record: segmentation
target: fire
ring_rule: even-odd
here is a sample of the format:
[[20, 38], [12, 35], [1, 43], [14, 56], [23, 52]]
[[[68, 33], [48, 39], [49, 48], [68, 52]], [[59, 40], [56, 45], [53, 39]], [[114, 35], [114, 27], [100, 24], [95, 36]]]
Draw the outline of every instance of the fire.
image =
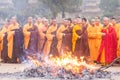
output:
[[31, 57], [32, 56], [27, 56], [27, 57], [31, 62], [37, 66], [41, 66], [42, 64], [40, 61], [35, 58]]
[[83, 56], [79, 58], [75, 57], [77, 56], [72, 56], [72, 53], [70, 52], [66, 52], [68, 53], [64, 54], [60, 57], [52, 57], [54, 56], [50, 55], [50, 61], [54, 64], [56, 64], [56, 66], [62, 67], [69, 71], [72, 71], [74, 73], [79, 73], [85, 68], [94, 69], [96, 68], [92, 65], [86, 63], [86, 61], [84, 61], [84, 56]]
[[61, 55], [63, 56], [57, 57], [55, 57], [52, 55], [49, 56], [49, 60], [46, 61], [48, 62], [42, 62], [38, 60], [35, 58], [33, 58], [29, 56], [28, 57], [31, 61], [33, 63], [37, 66], [46, 66], [44, 65], [53, 67], [57, 68], [56, 67], [60, 68], [64, 68], [65, 70], [70, 71], [73, 73], [79, 73], [86, 68], [94, 70], [92, 69], [96, 69], [95, 68], [93, 65], [86, 63], [85, 59], [84, 61], [84, 56], [82, 56], [79, 58], [75, 56], [72, 55], [72, 52], [66, 52], [68, 53]]

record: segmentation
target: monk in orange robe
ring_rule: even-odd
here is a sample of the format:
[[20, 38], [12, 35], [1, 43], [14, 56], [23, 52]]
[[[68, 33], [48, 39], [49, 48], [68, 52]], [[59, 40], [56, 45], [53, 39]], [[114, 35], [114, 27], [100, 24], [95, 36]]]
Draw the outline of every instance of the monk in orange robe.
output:
[[55, 36], [55, 33], [57, 29], [57, 23], [55, 19], [54, 18], [51, 22], [51, 25], [50, 26], [47, 30], [46, 34], [47, 42], [46, 40], [43, 52], [43, 59], [47, 58], [50, 53], [50, 52], [52, 48], [51, 47], [53, 40]]
[[99, 18], [97, 19], [95, 19], [95, 23], [97, 30], [97, 35], [96, 40], [97, 38], [96, 42], [97, 40], [96, 46], [98, 52], [99, 50], [102, 38], [102, 34], [101, 31], [103, 27], [103, 25], [101, 23]]
[[103, 21], [105, 28], [101, 29], [103, 30], [101, 31], [103, 35], [100, 47], [98, 56], [97, 61], [103, 64], [104, 65], [110, 64], [117, 56], [117, 36], [114, 28], [113, 25], [110, 24], [110, 19], [106, 17], [104, 17]]
[[11, 22], [9, 23], [12, 23], [8, 26], [7, 31], [4, 37], [3, 48], [2, 53], [3, 57], [5, 60], [5, 62], [17, 62], [17, 58], [16, 55], [15, 57], [16, 53], [14, 53], [14, 47], [13, 49], [14, 45], [14, 44], [15, 30], [18, 29], [19, 29], [19, 24], [17, 22], [16, 17], [12, 17]]
[[119, 41], [120, 37], [120, 23], [117, 23], [115, 18], [112, 18], [111, 21], [112, 24], [115, 29], [117, 36], [117, 44], [118, 42], [117, 49], [117, 57], [120, 57], [120, 39]]
[[58, 29], [56, 35], [58, 43], [57, 44], [57, 48], [59, 55], [61, 54], [61, 50], [63, 38], [64, 35], [65, 37], [65, 34], [63, 32], [67, 29], [66, 25], [67, 27], [66, 22], [66, 20], [63, 20], [62, 23]]
[[[0, 32], [0, 59], [2, 59], [3, 60], [3, 62], [7, 62], [7, 59], [8, 59], [8, 55], [7, 55], [7, 52], [4, 53], [4, 54], [2, 54], [3, 48], [4, 46], [3, 46], [3, 43], [4, 43], [4, 38], [6, 33], [8, 32], [8, 27], [10, 25], [10, 22], [8, 20], [2, 28]], [[7, 47], [7, 44], [6, 44]], [[5, 57], [5, 56], [7, 56]], [[7, 50], [6, 51], [7, 51]]]
[[73, 28], [69, 19], [66, 19], [66, 30], [63, 31], [64, 37], [63, 35], [62, 44], [62, 53], [72, 52], [72, 30]]
[[15, 31], [13, 30], [18, 29], [19, 29], [19, 25], [16, 19], [16, 17], [12, 17], [12, 19], [10, 20], [12, 20], [11, 24], [8, 28], [8, 33], [7, 31], [8, 37], [7, 35], [8, 45], [8, 57], [11, 58], [12, 58], [13, 46], [14, 33]]
[[92, 61], [96, 61], [97, 59], [98, 54], [98, 50], [100, 46], [100, 42], [101, 36], [100, 29], [101, 25], [100, 28], [98, 24], [96, 26], [97, 21], [96, 23], [95, 19], [92, 19], [91, 22], [91, 24], [89, 24], [88, 29], [88, 39], [90, 51], [90, 57]]
[[28, 49], [28, 47], [30, 39], [30, 34], [31, 34], [28, 30], [32, 28], [33, 26], [33, 21], [32, 17], [29, 17], [28, 19], [28, 23], [24, 25], [23, 29], [24, 39], [24, 48], [27, 49]]
[[31, 56], [37, 54], [38, 50], [38, 30], [37, 25], [36, 27], [33, 23], [33, 21], [32, 17], [29, 17], [28, 19], [28, 23], [24, 25], [23, 29], [24, 39], [24, 46], [26, 50], [26, 53], [29, 53], [27, 54]]
[[97, 57], [97, 52], [98, 54], [96, 47], [96, 42], [97, 44], [96, 40], [96, 36], [97, 38], [96, 31], [97, 31], [96, 28], [97, 30], [95, 23], [95, 19], [92, 19], [90, 24], [89, 25], [87, 30], [88, 32], [88, 40], [90, 51], [90, 57], [92, 61], [95, 61]]
[[46, 36], [45, 36], [48, 26], [48, 20], [44, 18], [45, 19], [37, 18], [37, 23], [36, 21], [35, 26], [37, 26], [39, 34], [38, 32], [39, 36], [38, 37], [38, 51], [41, 55], [42, 54], [44, 46], [46, 40]]

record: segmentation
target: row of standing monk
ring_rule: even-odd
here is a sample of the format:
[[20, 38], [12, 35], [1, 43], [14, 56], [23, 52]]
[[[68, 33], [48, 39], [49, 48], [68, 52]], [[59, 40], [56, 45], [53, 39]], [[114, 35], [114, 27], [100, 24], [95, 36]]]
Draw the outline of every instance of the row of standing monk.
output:
[[110, 19], [106, 17], [103, 20], [104, 28], [103, 26], [100, 22], [100, 20], [97, 16], [96, 18], [91, 20], [90, 23], [88, 22], [86, 18], [77, 18], [73, 20], [69, 19], [63, 19], [61, 23], [59, 24], [58, 25], [56, 19], [52, 19], [49, 25], [49, 21], [45, 18], [42, 19], [38, 17], [35, 23], [33, 23], [33, 18], [31, 17], [28, 18], [28, 23], [21, 27], [20, 26], [17, 21], [15, 17], [14, 17], [9, 21], [7, 21], [0, 31], [0, 48], [1, 58], [3, 62], [20, 62], [26, 59], [26, 55], [30, 55], [32, 56], [38, 54], [42, 55], [42, 58], [43, 60], [49, 57], [49, 54], [53, 54], [55, 56], [61, 56], [67, 52], [72, 52], [73, 54], [74, 55], [78, 57], [83, 56], [85, 56], [85, 58], [90, 58], [91, 61], [97, 61], [103, 64], [108, 64], [112, 62], [117, 56], [120, 56], [119, 53], [119, 40], [120, 28], [119, 30], [120, 25], [118, 22], [118, 25], [115, 21], [115, 18]]

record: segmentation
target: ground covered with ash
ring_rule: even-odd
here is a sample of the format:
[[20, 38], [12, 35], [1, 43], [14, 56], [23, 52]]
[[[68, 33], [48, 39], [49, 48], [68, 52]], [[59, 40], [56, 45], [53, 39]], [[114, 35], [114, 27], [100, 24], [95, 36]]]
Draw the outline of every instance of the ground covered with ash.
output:
[[5, 78], [3, 77], [12, 78], [10, 77], [14, 78], [18, 78], [17, 79], [21, 78], [25, 79], [26, 78], [40, 78], [47, 79], [62, 80], [87, 80], [102, 79], [107, 79], [111, 80], [112, 76], [116, 76], [116, 75], [120, 76], [120, 72], [112, 73], [114, 72], [102, 71], [98, 70], [92, 71], [88, 69], [85, 69], [79, 73], [77, 73], [75, 74], [70, 71], [68, 71], [63, 68], [59, 68], [49, 67], [48, 67], [41, 66], [37, 67], [26, 69], [22, 72], [10, 73], [0, 73], [0, 78]]

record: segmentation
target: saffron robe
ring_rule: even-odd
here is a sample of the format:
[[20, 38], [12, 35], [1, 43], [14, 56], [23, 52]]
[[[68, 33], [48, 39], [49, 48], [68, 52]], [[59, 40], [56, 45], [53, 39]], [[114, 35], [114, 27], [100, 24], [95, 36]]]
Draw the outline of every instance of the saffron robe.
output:
[[[7, 52], [8, 54], [7, 50], [8, 52], [7, 47], [7, 42], [6, 41], [7, 41], [7, 33], [8, 28], [7, 28], [4, 26], [3, 26], [0, 32], [0, 58], [5, 62], [7, 62], [8, 56]], [[6, 49], [6, 52], [4, 53], [3, 54], [3, 49]], [[4, 43], [6, 45], [6, 47], [4, 47]], [[5, 37], [6, 39], [5, 41], [5, 39]], [[5, 43], [6, 42], [6, 44]]]
[[61, 52], [62, 43], [63, 39], [64, 33], [63, 33], [67, 28], [63, 25], [61, 25], [58, 29], [56, 33], [57, 41], [57, 48], [59, 55]]
[[46, 36], [47, 40], [46, 40], [43, 52], [43, 58], [48, 57], [49, 54], [51, 49], [53, 49], [51, 47], [53, 40], [55, 36], [55, 33], [57, 29], [57, 25], [55, 26], [51, 25], [48, 29], [46, 33]]
[[33, 24], [29, 25], [29, 23], [28, 23], [26, 24], [25, 24], [23, 28], [24, 40], [24, 45], [25, 49], [28, 49], [28, 47], [30, 39], [30, 35], [31, 33], [27, 30], [33, 27]]
[[77, 30], [81, 30], [81, 25], [77, 24], [73, 27], [72, 34], [72, 52], [74, 52], [76, 44], [76, 42], [79, 36], [76, 32]]
[[[6, 32], [4, 37], [3, 40], [4, 40], [3, 44], [2, 57], [3, 61], [8, 62], [14, 62], [13, 59], [15, 59], [14, 57], [16, 54], [20, 54], [18, 53], [16, 53], [15, 50], [16, 47], [13, 46], [16, 45], [14, 40], [16, 40], [14, 38], [16, 37], [15, 34], [16, 36], [15, 32], [18, 28], [19, 30], [19, 25], [17, 22], [16, 24], [12, 24], [9, 26], [8, 27], [7, 32]], [[18, 62], [17, 61], [17, 57], [16, 60], [15, 62]], [[17, 39], [18, 41], [18, 38]], [[17, 42], [17, 44], [18, 44], [18, 43]]]
[[4, 39], [3, 41], [5, 33], [7, 32], [7, 28], [4, 26], [3, 26], [0, 32], [0, 59], [1, 57], [1, 53], [3, 49], [3, 45]]
[[[75, 47], [74, 54], [75, 55], [78, 57], [82, 56], [89, 57], [90, 54], [89, 51], [88, 39], [87, 26], [82, 26], [81, 29], [79, 29], [75, 30], [75, 33], [72, 33], [75, 34], [76, 33], [78, 35], [76, 36], [81, 36], [81, 38], [77, 38]], [[74, 38], [73, 36], [72, 38]]]
[[38, 51], [41, 55], [42, 54], [45, 43], [46, 39], [46, 35], [47, 27], [44, 27], [46, 26], [41, 23], [35, 23], [35, 25], [38, 29]]
[[15, 24], [11, 24], [8, 28], [7, 36], [8, 44], [8, 57], [11, 58], [12, 58], [13, 49], [13, 45], [14, 35], [15, 31], [13, 30], [18, 29], [19, 29], [19, 24], [17, 23]]
[[97, 60], [98, 52], [99, 49], [102, 36], [102, 33], [99, 31], [101, 31], [101, 27], [97, 26], [95, 26], [89, 25], [88, 30], [88, 39], [90, 51], [90, 57], [92, 61], [96, 61]]
[[118, 41], [117, 50], [117, 57], [120, 57], [120, 23], [116, 23], [118, 24], [113, 25], [115, 29], [117, 36], [117, 43]]

